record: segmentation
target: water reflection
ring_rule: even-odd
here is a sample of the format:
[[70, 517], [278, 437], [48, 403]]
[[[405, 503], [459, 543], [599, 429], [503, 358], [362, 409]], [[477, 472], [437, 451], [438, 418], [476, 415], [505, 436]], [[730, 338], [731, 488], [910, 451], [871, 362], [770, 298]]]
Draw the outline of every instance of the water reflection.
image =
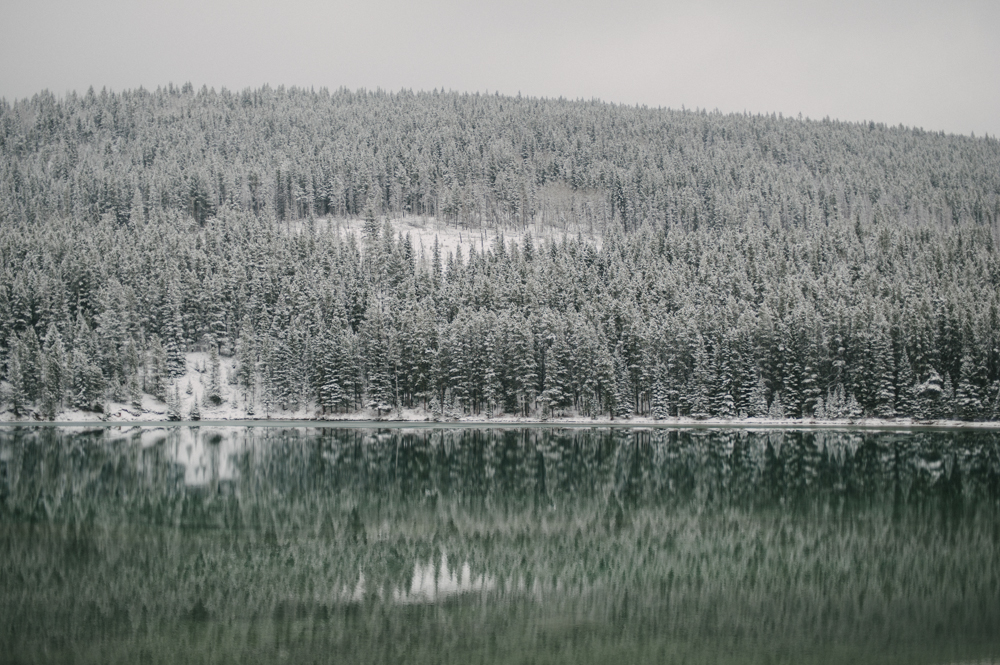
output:
[[612, 659], [634, 662], [971, 662], [1000, 654], [1000, 446], [996, 435], [980, 433], [935, 434], [574, 429], [416, 430], [181, 427], [66, 431], [53, 428], [0, 429], [0, 648], [17, 660], [140, 661], [225, 661], [322, 660], [331, 650], [350, 662], [499, 661], [602, 662]]
[[436, 602], [460, 594], [488, 592], [496, 587], [496, 583], [492, 576], [484, 574], [474, 575], [468, 562], [464, 562], [457, 566], [449, 567], [448, 557], [443, 553], [440, 561], [421, 564], [415, 564], [411, 581], [408, 589], [396, 589], [393, 594], [393, 600], [400, 603], [419, 603]]
[[228, 431], [219, 429], [192, 427], [180, 427], [163, 430], [142, 430], [139, 434], [138, 438], [144, 448], [158, 446], [164, 449], [167, 460], [183, 468], [184, 472], [184, 484], [191, 486], [204, 486], [222, 481], [234, 481], [238, 475], [238, 457], [245, 452], [247, 443], [245, 439], [241, 440], [232, 429]]

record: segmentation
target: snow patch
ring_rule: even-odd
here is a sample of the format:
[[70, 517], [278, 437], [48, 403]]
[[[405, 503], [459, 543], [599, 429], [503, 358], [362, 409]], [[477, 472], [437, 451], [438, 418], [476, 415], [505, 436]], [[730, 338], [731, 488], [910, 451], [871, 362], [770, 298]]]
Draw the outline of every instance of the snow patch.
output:
[[[579, 236], [596, 248], [600, 247], [602, 236], [578, 224], [568, 224], [563, 228], [533, 222], [518, 228], [497, 229], [493, 228], [471, 228], [462, 224], [440, 220], [434, 217], [402, 216], [389, 220], [397, 237], [409, 235], [417, 258], [423, 254], [428, 261], [432, 257], [434, 243], [437, 238], [442, 261], [446, 261], [448, 254], [454, 255], [459, 248], [466, 260], [472, 247], [480, 254], [493, 248], [496, 242], [502, 237], [508, 248], [513, 241], [521, 248], [526, 236], [530, 234], [536, 246], [546, 241], [561, 241], [565, 237], [575, 238]], [[353, 233], [361, 250], [365, 221], [359, 218], [318, 218], [312, 222], [317, 232], [334, 232], [344, 238]], [[304, 233], [308, 227], [309, 221], [297, 220], [284, 223], [286, 228], [293, 233]]]

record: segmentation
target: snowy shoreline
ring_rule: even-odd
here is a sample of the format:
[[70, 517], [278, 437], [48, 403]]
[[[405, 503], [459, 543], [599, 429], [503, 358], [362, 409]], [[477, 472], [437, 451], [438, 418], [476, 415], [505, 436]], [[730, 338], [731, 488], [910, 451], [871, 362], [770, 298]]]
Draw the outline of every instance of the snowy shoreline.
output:
[[[649, 416], [611, 417], [607, 415], [592, 417], [570, 413], [547, 418], [529, 417], [502, 414], [491, 418], [480, 415], [453, 417], [435, 414], [424, 408], [400, 408], [380, 417], [371, 409], [323, 414], [313, 403], [294, 410], [267, 411], [259, 401], [242, 403], [232, 385], [222, 387], [222, 404], [212, 405], [199, 398], [206, 392], [208, 353], [190, 351], [186, 355], [186, 373], [172, 382], [175, 387], [187, 386], [190, 390], [178, 391], [180, 414], [201, 413], [198, 420], [171, 420], [168, 405], [145, 392], [137, 403], [105, 402], [103, 412], [66, 409], [57, 412], [54, 420], [46, 420], [39, 409], [32, 409], [18, 417], [9, 409], [0, 411], [0, 427], [37, 426], [89, 427], [94, 426], [173, 426], [238, 427], [243, 426], [375, 428], [446, 428], [589, 427], [691, 429], [749, 429], [912, 431], [970, 430], [985, 431], [1000, 431], [1000, 421], [918, 420], [907, 418], [882, 419], [874, 418], [836, 419], [802, 418], [711, 418], [673, 417], [658, 419]], [[221, 371], [228, 376], [234, 371], [234, 358], [221, 358]]]
[[231, 413], [214, 413], [209, 408], [201, 420], [169, 421], [165, 412], [138, 410], [123, 407], [105, 414], [76, 411], [62, 412], [58, 420], [13, 420], [10, 412], [0, 413], [0, 427], [53, 426], [177, 426], [228, 427], [243, 426], [381, 428], [414, 427], [469, 428], [538, 427], [599, 427], [677, 429], [788, 429], [792, 430], [837, 429], [887, 431], [976, 430], [985, 431], [1000, 431], [1000, 421], [972, 422], [952, 420], [917, 421], [910, 419], [890, 419], [862, 418], [850, 420], [811, 419], [723, 418], [698, 419], [683, 417], [657, 419], [646, 417], [616, 418], [602, 417], [566, 416], [543, 419], [504, 415], [492, 418], [468, 417], [434, 420], [429, 413], [419, 409], [406, 409], [379, 419], [367, 411], [344, 414], [330, 414], [318, 417], [299, 412], [261, 417], [248, 417]]

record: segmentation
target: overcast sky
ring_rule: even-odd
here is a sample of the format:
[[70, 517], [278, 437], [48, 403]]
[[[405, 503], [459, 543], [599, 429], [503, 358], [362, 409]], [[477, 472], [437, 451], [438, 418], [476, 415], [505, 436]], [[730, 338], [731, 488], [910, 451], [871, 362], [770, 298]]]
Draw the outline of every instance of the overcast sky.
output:
[[912, 0], [817, 2], [791, 0], [678, 2], [646, 0], [526, 0], [432, 1], [390, 0], [308, 2], [268, 0], [0, 0], [0, 96], [12, 101], [47, 88], [58, 95], [90, 87], [117, 90], [185, 83], [234, 90], [269, 85], [461, 91], [591, 99], [652, 106], [793, 115], [854, 121], [869, 120], [965, 134], [1000, 134], [1000, 3], [996, 0]]

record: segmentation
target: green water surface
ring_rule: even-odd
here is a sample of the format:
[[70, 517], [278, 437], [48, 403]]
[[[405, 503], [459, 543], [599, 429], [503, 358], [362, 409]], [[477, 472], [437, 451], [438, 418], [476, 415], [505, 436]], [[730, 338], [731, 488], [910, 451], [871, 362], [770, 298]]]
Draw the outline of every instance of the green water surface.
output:
[[406, 429], [211, 426], [66, 429], [51, 427], [0, 429], [0, 662], [271, 663], [980, 663], [1000, 661], [1000, 436], [992, 433], [916, 433], [574, 428]]

